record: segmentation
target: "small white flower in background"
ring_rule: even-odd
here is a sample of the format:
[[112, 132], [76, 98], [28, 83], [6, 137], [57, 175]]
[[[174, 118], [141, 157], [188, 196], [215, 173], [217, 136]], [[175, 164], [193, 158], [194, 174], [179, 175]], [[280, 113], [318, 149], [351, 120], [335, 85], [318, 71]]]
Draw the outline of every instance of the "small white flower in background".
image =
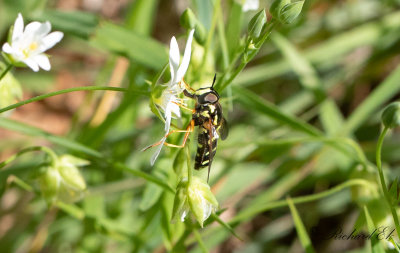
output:
[[[165, 126], [165, 131], [167, 135], [170, 129], [171, 120], [174, 114], [177, 118], [181, 117], [180, 109], [178, 104], [183, 104], [183, 100], [179, 96], [182, 92], [184, 88], [181, 84], [181, 82], [188, 68], [191, 56], [191, 48], [194, 32], [193, 28], [189, 33], [189, 34], [181, 64], [180, 61], [180, 54], [178, 44], [174, 36], [172, 38], [170, 43], [169, 60], [171, 79], [167, 85], [166, 83], [167, 88], [162, 92], [161, 97], [155, 100], [156, 104], [159, 105], [164, 112]], [[164, 138], [160, 140], [162, 142], [157, 148], [151, 159], [151, 165], [153, 165], [159, 154], [166, 139]]]
[[50, 33], [51, 25], [48, 21], [43, 23], [37, 22], [30, 22], [24, 29], [23, 17], [19, 13], [14, 25], [12, 32], [11, 41], [3, 44], [2, 51], [9, 55], [10, 59], [15, 63], [21, 62], [25, 64], [35, 72], [39, 71], [39, 67], [47, 71], [50, 70], [51, 66], [48, 57], [44, 52], [51, 48], [63, 38], [63, 33], [58, 31]]
[[256, 10], [259, 8], [259, 0], [239, 0], [238, 3], [242, 4], [242, 11], [245, 12], [249, 11]]
[[211, 191], [209, 186], [206, 182], [201, 179], [197, 177], [193, 177], [190, 185], [187, 178], [182, 179], [178, 185], [174, 201], [174, 205], [172, 215], [172, 221], [181, 220], [183, 223], [190, 210], [202, 228], [205, 220], [207, 220], [211, 214], [216, 211], [218, 207], [218, 203], [215, 197]]

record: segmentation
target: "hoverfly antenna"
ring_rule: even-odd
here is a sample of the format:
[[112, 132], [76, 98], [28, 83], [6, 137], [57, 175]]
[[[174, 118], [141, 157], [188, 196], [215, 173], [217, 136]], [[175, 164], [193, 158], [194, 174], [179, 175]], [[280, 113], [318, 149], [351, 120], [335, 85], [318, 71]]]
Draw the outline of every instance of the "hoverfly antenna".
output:
[[214, 85], [216, 80], [216, 75], [218, 74], [215, 73], [213, 81], [211, 88], [213, 88]]

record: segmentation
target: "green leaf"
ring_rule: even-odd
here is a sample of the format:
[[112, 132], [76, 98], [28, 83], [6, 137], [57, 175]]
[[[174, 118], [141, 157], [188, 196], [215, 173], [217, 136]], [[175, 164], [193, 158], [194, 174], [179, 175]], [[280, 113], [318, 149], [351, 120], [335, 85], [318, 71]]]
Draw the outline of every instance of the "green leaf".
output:
[[394, 97], [400, 90], [400, 64], [382, 83], [378, 85], [376, 89], [360, 104], [350, 116], [345, 123], [342, 130], [343, 135], [347, 135], [353, 132], [361, 126], [366, 120], [370, 119], [372, 114], [384, 103]]
[[321, 122], [323, 127], [329, 136], [337, 133], [341, 128], [344, 121], [343, 117], [341, 113], [334, 100], [332, 99], [328, 99], [323, 102], [322, 103], [320, 107], [319, 118]]
[[279, 13], [279, 21], [285, 24], [289, 24], [293, 22], [299, 15], [301, 13], [304, 2], [305, 1], [298, 1], [286, 5], [283, 7]]
[[297, 50], [294, 45], [284, 37], [278, 33], [274, 33], [271, 35], [271, 39], [277, 47], [282, 53], [288, 61], [294, 72], [298, 75], [300, 79], [300, 83], [307, 89], [313, 92], [315, 97], [316, 97], [317, 101], [322, 100], [326, 96], [323, 90], [322, 83], [315, 69], [305, 57], [299, 52]]
[[[370, 243], [371, 241], [371, 249], [372, 253], [385, 253], [385, 251], [382, 244], [381, 244], [379, 239], [377, 237], [375, 233], [371, 238]], [[373, 233], [377, 228], [377, 227], [374, 223], [366, 206], [364, 206], [364, 210], [367, 224], [369, 233]]]
[[91, 41], [94, 45], [113, 53], [128, 57], [132, 60], [151, 68], [156, 69], [161, 69], [168, 60], [167, 48], [156, 40], [146, 37], [125, 28], [108, 22], [103, 22], [96, 30], [95, 34]]
[[66, 33], [82, 38], [87, 39], [91, 35], [92, 35], [99, 22], [98, 18], [95, 15], [88, 12], [72, 11], [45, 10], [44, 12], [40, 12], [40, 15], [34, 15], [34, 19], [40, 21], [49, 21], [52, 25], [53, 30], [59, 30]]
[[301, 243], [305, 252], [310, 253], [311, 253], [315, 252], [312, 246], [311, 241], [304, 226], [295, 206], [291, 198], [287, 196], [286, 200], [290, 209], [296, 229], [298, 235]]
[[393, 181], [391, 186], [390, 187], [389, 191], [389, 195], [391, 199], [391, 203], [393, 206], [397, 206], [399, 202], [398, 184], [398, 177], [396, 177], [394, 181]]
[[260, 97], [248, 90], [237, 86], [234, 86], [232, 90], [241, 96], [238, 96], [238, 101], [246, 106], [246, 107], [259, 112], [275, 120], [280, 123], [292, 128], [313, 136], [321, 136], [322, 134], [319, 130], [308, 124], [300, 119], [282, 112], [276, 106]]

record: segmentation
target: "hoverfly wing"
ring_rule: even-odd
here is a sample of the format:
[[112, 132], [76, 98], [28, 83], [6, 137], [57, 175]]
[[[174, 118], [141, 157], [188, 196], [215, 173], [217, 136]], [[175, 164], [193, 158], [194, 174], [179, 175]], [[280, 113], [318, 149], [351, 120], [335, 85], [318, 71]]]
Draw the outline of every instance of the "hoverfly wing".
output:
[[221, 123], [219, 127], [218, 128], [218, 132], [221, 139], [224, 140], [226, 139], [229, 133], [229, 130], [227, 120], [223, 117], [221, 121]]

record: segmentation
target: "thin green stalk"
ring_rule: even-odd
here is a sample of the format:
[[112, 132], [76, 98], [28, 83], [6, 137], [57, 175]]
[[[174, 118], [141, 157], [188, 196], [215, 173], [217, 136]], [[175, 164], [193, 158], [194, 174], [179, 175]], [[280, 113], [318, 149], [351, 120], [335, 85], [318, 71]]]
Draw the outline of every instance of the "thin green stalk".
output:
[[42, 151], [46, 153], [52, 158], [52, 162], [56, 160], [57, 158], [56, 154], [50, 149], [46, 147], [42, 146], [32, 146], [34, 147], [29, 147], [21, 150], [17, 153], [13, 155], [6, 160], [0, 163], [0, 169], [4, 167], [12, 162], [17, 158], [22, 155], [28, 152], [38, 151]]
[[33, 187], [28, 184], [18, 177], [14, 175], [11, 175], [10, 177], [12, 176], [12, 182], [13, 182], [20, 187], [25, 190], [29, 192], [34, 192], [34, 191]]
[[214, 6], [214, 10], [211, 24], [210, 29], [208, 33], [204, 48], [204, 53], [200, 67], [200, 71], [197, 73], [203, 73], [204, 71], [205, 64], [207, 60], [208, 53], [214, 33], [217, 22], [218, 12], [219, 14], [220, 4], [221, 0], [216, 0]]
[[399, 240], [400, 238], [400, 226], [398, 217], [395, 206], [393, 206], [387, 187], [384, 176], [382, 168], [381, 156], [381, 152], [384, 139], [385, 136], [389, 129], [389, 128], [385, 126], [379, 137], [377, 145], [376, 154], [376, 162], [378, 170], [381, 185], [384, 195], [385, 199], [389, 206], [392, 214], [397, 233]]
[[193, 228], [192, 230], [195, 237], [197, 241], [199, 246], [203, 253], [207, 253], [209, 252], [202, 239], [200, 233], [196, 230], [198, 229]]
[[0, 76], [0, 82], [6, 74], [11, 70], [13, 66], [12, 64], [8, 64], [7, 66], [3, 71]]
[[[292, 198], [294, 204], [304, 203], [318, 200], [329, 196], [349, 187], [359, 185], [367, 187], [375, 190], [369, 181], [361, 179], [353, 179], [347, 181], [332, 188], [328, 190], [318, 193], [300, 197]], [[268, 203], [262, 204], [257, 204], [257, 206], [251, 206], [242, 211], [228, 223], [232, 225], [247, 219], [257, 214], [273, 209], [283, 207], [288, 205], [286, 200], [279, 200], [281, 201], [276, 201]]]
[[[240, 64], [233, 73], [233, 74], [230, 75], [228, 81], [223, 81], [226, 77], [226, 75], [223, 76], [222, 82], [223, 82], [220, 88], [219, 87], [219, 91], [221, 91], [227, 87], [245, 67], [247, 64], [249, 62], [256, 56], [260, 49], [263, 44], [269, 36], [275, 26], [275, 24], [274, 20], [272, 20], [267, 24], [268, 26], [263, 36], [259, 42], [257, 42], [256, 49], [249, 54], [245, 60], [245, 53], [246, 55], [248, 48], [247, 50], [248, 45], [246, 45], [246, 49], [245, 50], [242, 54], [242, 60]], [[231, 65], [228, 69], [232, 68], [236, 63], [237, 62], [233, 61], [232, 60]], [[218, 83], [216, 86], [218, 87]]]
[[[124, 88], [115, 87], [99, 86], [84, 86], [82, 87], [77, 87], [65, 89], [37, 96], [30, 99], [25, 100], [11, 105], [0, 109], [0, 113], [11, 110], [23, 105], [38, 101], [54, 96], [71, 92], [79, 91], [83, 91], [104, 90], [108, 90], [113, 91], [124, 92], [131, 91], [131, 90]], [[138, 90], [134, 92], [137, 92], [143, 94], [147, 94], [147, 92], [144, 92], [140, 90]]]

